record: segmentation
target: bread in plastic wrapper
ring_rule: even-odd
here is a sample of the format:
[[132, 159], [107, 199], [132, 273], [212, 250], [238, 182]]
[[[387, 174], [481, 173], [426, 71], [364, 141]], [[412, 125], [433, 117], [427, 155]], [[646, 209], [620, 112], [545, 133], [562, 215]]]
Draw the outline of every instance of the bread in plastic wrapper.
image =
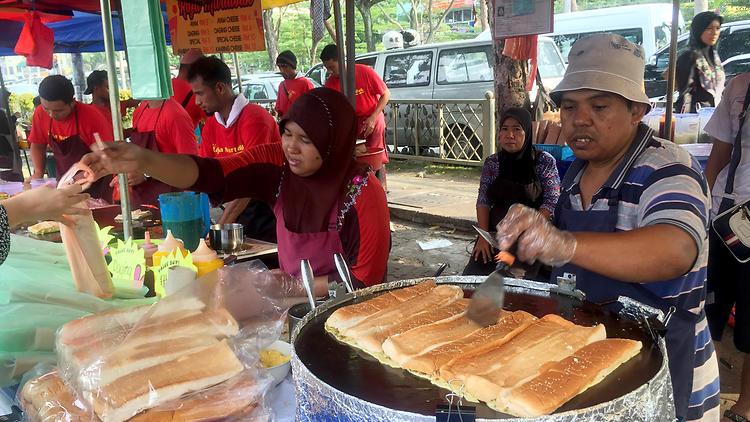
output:
[[67, 422], [97, 420], [83, 405], [64, 384], [57, 371], [53, 370], [27, 382], [19, 393], [18, 398], [27, 420], [33, 422], [63, 421]]
[[71, 321], [63, 326], [56, 338], [59, 371], [62, 379], [79, 399], [104, 422], [127, 420], [148, 409], [155, 408], [189, 394], [200, 392], [222, 383], [255, 366], [263, 349], [279, 337], [290, 297], [299, 296], [303, 290], [297, 280], [279, 277], [257, 261], [230, 266], [210, 273], [184, 288], [152, 305], [101, 313]]

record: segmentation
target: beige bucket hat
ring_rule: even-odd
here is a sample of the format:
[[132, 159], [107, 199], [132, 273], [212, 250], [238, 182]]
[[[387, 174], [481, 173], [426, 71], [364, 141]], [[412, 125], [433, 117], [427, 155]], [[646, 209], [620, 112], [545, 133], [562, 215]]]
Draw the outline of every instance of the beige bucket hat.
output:
[[643, 47], [629, 41], [620, 35], [610, 34], [595, 34], [580, 39], [573, 44], [568, 56], [568, 66], [563, 79], [550, 93], [551, 97], [559, 107], [563, 92], [584, 89], [590, 89], [614, 93], [634, 102], [647, 104], [650, 110], [650, 102], [644, 91], [643, 85], [645, 62], [645, 53]]

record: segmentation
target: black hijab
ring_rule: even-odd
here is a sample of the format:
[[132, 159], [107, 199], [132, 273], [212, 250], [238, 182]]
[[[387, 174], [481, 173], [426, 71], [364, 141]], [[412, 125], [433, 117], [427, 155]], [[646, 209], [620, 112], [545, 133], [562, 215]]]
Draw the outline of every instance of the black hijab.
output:
[[530, 114], [526, 109], [515, 107], [511, 107], [505, 111], [500, 120], [500, 127], [509, 118], [511, 117], [517, 120], [525, 132], [525, 137], [523, 146], [520, 151], [513, 153], [508, 152], [504, 150], [498, 144], [499, 177], [509, 180], [524, 184], [530, 183], [538, 178], [535, 167], [538, 155], [538, 149], [532, 145], [532, 119]]
[[718, 21], [720, 25], [723, 23], [723, 18], [714, 12], [707, 11], [696, 14], [691, 22], [690, 31], [690, 36], [689, 45], [692, 50], [703, 55], [711, 66], [714, 67], [717, 65], [714, 61], [714, 53], [713, 55], [714, 46], [707, 46], [701, 39], [701, 37], [706, 28], [714, 21]]

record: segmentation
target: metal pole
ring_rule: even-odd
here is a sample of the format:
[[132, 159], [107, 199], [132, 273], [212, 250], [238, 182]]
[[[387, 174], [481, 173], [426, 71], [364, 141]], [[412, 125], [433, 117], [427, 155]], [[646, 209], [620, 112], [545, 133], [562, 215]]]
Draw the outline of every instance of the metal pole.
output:
[[233, 52], [233, 60], [237, 79], [238, 87], [239, 92], [242, 93], [242, 87], [240, 69], [238, 61], [238, 57], [236, 52]]
[[[116, 74], [114, 42], [111, 13], [109, 0], [100, 0], [105, 51], [107, 63], [107, 70], [110, 105], [114, 136], [114, 142], [123, 141], [123, 136], [122, 123], [120, 111], [119, 91]], [[129, 193], [129, 188], [126, 174], [122, 173], [118, 175], [120, 188], [121, 208], [123, 219], [123, 226], [124, 240], [129, 240], [132, 236], [132, 220]], [[123, 19], [121, 13], [119, 18]], [[122, 36], [124, 39], [124, 32]]]
[[676, 56], [679, 21], [679, 0], [673, 0], [673, 5], [671, 30], [669, 56], [667, 86], [667, 92], [666, 111], [664, 129], [666, 133], [662, 135], [668, 140], [673, 141], [673, 133], [672, 128], [673, 112], [674, 94], [675, 84]]
[[344, 51], [343, 23], [340, 0], [333, 0], [336, 37], [336, 44], [338, 52], [339, 71], [340, 91], [346, 95], [347, 91], [346, 65]]
[[346, 60], [347, 64], [346, 69], [346, 77], [347, 81], [345, 94], [356, 111], [355, 100], [355, 17], [355, 13], [354, 0], [346, 0]]

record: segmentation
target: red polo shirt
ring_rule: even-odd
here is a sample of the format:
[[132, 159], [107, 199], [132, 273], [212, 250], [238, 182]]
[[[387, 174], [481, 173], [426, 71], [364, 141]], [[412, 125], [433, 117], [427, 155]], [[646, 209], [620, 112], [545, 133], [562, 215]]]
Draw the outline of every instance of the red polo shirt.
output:
[[172, 99], [174, 100], [185, 109], [191, 118], [193, 123], [193, 129], [198, 125], [200, 121], [208, 119], [206, 115], [203, 111], [195, 102], [195, 97], [192, 93], [192, 89], [189, 83], [181, 79], [173, 78], [172, 80], [173, 94]]
[[314, 88], [314, 87], [311, 81], [304, 77], [300, 77], [295, 79], [286, 79], [279, 84], [278, 94], [275, 109], [282, 116], [286, 113], [293, 102], [300, 96], [306, 92]]
[[133, 128], [139, 132], [155, 132], [157, 145], [160, 152], [171, 153], [198, 154], [198, 147], [191, 118], [179, 104], [170, 98], [166, 100], [162, 107], [150, 108], [147, 101], [143, 101], [139, 107], [135, 110], [133, 118]]
[[252, 104], [247, 104], [242, 110], [238, 118], [228, 129], [217, 122], [214, 116], [209, 117], [203, 129], [200, 147], [200, 156], [215, 158], [230, 156], [243, 151], [247, 148], [257, 145], [281, 142], [280, 132], [277, 124], [273, 117], [262, 107]]
[[54, 140], [59, 142], [71, 136], [78, 134], [88, 146], [96, 142], [93, 133], [98, 133], [103, 141], [112, 141], [113, 137], [111, 125], [103, 116], [96, 106], [77, 102], [74, 111], [63, 121], [54, 121], [40, 105], [36, 108], [33, 115], [31, 132], [29, 136], [29, 142], [42, 145], [48, 145], [51, 133]]
[[[355, 97], [356, 115], [359, 117], [367, 117], [371, 115], [377, 107], [380, 98], [385, 92], [387, 88], [384, 82], [373, 69], [365, 65], [355, 64]], [[331, 88], [340, 91], [340, 79], [332, 76], [326, 80], [325, 87]]]

